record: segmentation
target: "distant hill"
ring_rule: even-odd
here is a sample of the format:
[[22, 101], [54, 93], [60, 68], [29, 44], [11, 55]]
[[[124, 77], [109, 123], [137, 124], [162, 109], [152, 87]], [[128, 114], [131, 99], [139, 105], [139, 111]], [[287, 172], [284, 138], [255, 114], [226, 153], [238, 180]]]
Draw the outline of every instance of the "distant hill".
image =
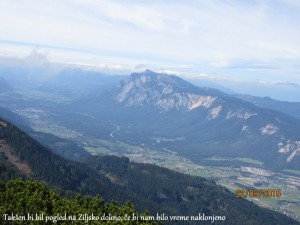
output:
[[33, 130], [30, 126], [30, 124], [27, 120], [20, 116], [5, 108], [1, 107], [0, 108], [0, 118], [2, 118], [16, 125], [31, 136], [50, 149], [55, 153], [56, 153], [68, 159], [78, 161], [90, 156], [92, 155], [86, 151], [69, 140], [67, 140], [63, 139], [51, 134], [47, 133], [37, 132]]
[[[98, 194], [107, 201], [114, 200], [124, 203], [128, 200], [132, 201], [140, 211], [150, 209], [151, 213], [161, 212], [171, 215], [197, 215], [200, 213], [220, 215], [226, 216], [226, 224], [262, 224], [262, 225], [273, 224], [283, 225], [288, 224], [292, 225], [299, 223], [281, 214], [265, 209], [263, 209], [246, 200], [238, 199], [226, 189], [212, 182], [199, 177], [188, 176], [177, 172], [151, 165], [131, 163], [127, 158], [109, 157], [96, 157], [88, 159], [85, 164], [78, 163], [66, 160], [48, 150], [19, 129], [8, 122], [4, 120], [0, 120], [0, 137], [1, 143], [0, 152], [0, 176], [1, 180], [7, 180], [19, 176], [41, 180], [52, 186], [58, 187], [62, 190], [94, 195]], [[221, 223], [215, 221], [216, 224], [225, 224]], [[212, 224], [210, 222], [202, 224]]]
[[0, 118], [4, 119], [14, 124], [15, 124], [21, 128], [29, 127], [29, 124], [27, 120], [20, 116], [14, 113], [8, 109], [3, 107], [0, 107]]
[[54, 135], [48, 133], [36, 132], [32, 130], [29, 134], [32, 137], [41, 143], [55, 153], [62, 156], [67, 159], [76, 161], [80, 161], [86, 158], [91, 156], [91, 154], [81, 147], [80, 147], [71, 141], [69, 140], [63, 139]]
[[265, 108], [278, 111], [299, 119], [300, 119], [300, 102], [296, 102], [280, 101], [273, 99], [269, 97], [259, 97], [248, 95], [234, 95], [234, 96], [246, 101], [247, 101], [259, 107]]
[[112, 75], [106, 75], [96, 71], [89, 70], [85, 70], [78, 68], [67, 68], [49, 78], [45, 84], [41, 85], [40, 89], [47, 88], [66, 90], [79, 90], [89, 92], [95, 89], [100, 89], [107, 86], [111, 85], [120, 80], [124, 78], [124, 76]]
[[235, 94], [237, 93], [232, 90], [214, 82], [204, 79], [187, 79], [187, 81], [188, 81], [194, 85], [196, 86], [203, 87], [213, 88], [223, 92], [227, 94]]

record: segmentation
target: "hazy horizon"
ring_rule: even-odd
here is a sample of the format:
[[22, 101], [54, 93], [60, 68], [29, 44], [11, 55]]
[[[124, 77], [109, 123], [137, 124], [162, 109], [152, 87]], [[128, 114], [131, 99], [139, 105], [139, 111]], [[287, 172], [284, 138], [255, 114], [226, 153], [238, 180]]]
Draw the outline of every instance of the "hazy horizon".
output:
[[[26, 58], [37, 52], [51, 62], [61, 63], [91, 68], [116, 74], [125, 74], [146, 69], [178, 75], [186, 78], [203, 79], [222, 84], [230, 84], [228, 88], [235, 88], [242, 93], [250, 84], [252, 91], [254, 83], [259, 88], [268, 89], [270, 85], [274, 90], [266, 92], [265, 95], [282, 100], [300, 101], [296, 96], [300, 93], [300, 46], [299, 42], [300, 36], [300, 2], [295, 0], [260, 0], [248, 2], [232, 0], [224, 1], [215, 0], [211, 1], [141, 1], [137, 3], [132, 1], [99, 1], [93, 0], [83, 1], [79, 0], [57, 1], [11, 1], [5, 0], [0, 3], [0, 27], [1, 31], [0, 46], [0, 56], [7, 58]], [[277, 94], [280, 90], [289, 88], [287, 94]]]

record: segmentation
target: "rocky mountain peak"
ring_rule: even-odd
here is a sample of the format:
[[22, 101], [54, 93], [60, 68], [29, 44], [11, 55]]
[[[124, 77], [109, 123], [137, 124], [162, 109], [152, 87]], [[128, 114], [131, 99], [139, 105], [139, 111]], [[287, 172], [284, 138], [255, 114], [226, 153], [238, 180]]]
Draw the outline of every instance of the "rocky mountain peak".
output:
[[143, 72], [139, 73], [132, 73], [130, 77], [132, 81], [143, 84], [152, 83], [153, 85], [162, 86], [171, 85], [182, 89], [194, 87], [192, 84], [174, 75], [170, 75], [162, 73], [158, 73], [147, 69]]
[[202, 93], [201, 88], [196, 87], [188, 82], [176, 76], [158, 73], [148, 70], [141, 73], [134, 73], [127, 79], [120, 82], [113, 90], [113, 96], [114, 100], [127, 106], [148, 106], [157, 108], [162, 111], [168, 111], [172, 109], [185, 111], [192, 110], [198, 107], [203, 106], [207, 108], [212, 104], [216, 97]]

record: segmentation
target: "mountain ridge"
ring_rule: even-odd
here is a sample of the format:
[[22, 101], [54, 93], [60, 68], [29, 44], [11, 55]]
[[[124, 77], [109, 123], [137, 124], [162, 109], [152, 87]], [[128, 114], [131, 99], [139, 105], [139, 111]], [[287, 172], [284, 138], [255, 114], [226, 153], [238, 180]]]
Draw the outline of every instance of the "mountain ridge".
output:
[[[173, 108], [180, 110], [191, 110], [198, 107], [203, 104], [211, 104], [209, 103], [215, 99], [206, 98], [202, 99], [199, 90], [213, 94], [223, 94], [215, 89], [197, 87], [186, 81], [176, 76], [157, 73], [147, 69], [145, 72], [139, 73], [134, 73], [128, 78], [118, 83], [118, 84], [112, 91], [114, 96], [113, 97], [117, 102], [129, 106], [139, 106], [148, 105], [156, 101], [156, 103], [151, 106], [156, 106], [164, 111], [168, 111]], [[131, 99], [126, 99], [128, 97]]]
[[296, 118], [300, 120], [300, 102], [295, 102], [281, 101], [273, 99], [269, 97], [259, 97], [248, 95], [233, 95], [236, 97], [249, 102], [259, 107], [265, 108], [278, 111]]

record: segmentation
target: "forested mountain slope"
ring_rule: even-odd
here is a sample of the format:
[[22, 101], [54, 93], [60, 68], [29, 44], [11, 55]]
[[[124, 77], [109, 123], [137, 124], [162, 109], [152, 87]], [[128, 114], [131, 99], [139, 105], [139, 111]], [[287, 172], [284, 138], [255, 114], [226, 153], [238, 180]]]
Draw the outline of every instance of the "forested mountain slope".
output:
[[[157, 221], [147, 221], [139, 219], [135, 220], [129, 219], [133, 215], [139, 215], [139, 218], [147, 217], [147, 213], [139, 214], [129, 202], [122, 206], [118, 205], [116, 202], [104, 203], [99, 196], [93, 197], [76, 195], [76, 196], [72, 198], [62, 197], [57, 190], [50, 189], [43, 183], [36, 181], [29, 181], [13, 180], [5, 183], [0, 181], [0, 218], [1, 224], [65, 224], [65, 225], [74, 223], [79, 224], [122, 224], [126, 225], [139, 224], [150, 225], [161, 224]], [[15, 221], [10, 220], [14, 214], [15, 218]]]
[[[66, 191], [77, 192], [83, 194], [99, 195], [106, 201], [116, 200], [123, 203], [129, 200], [134, 203], [138, 210], [143, 211], [148, 208], [152, 214], [163, 213], [170, 215], [197, 215], [202, 212], [207, 215], [216, 214], [214, 215], [226, 216], [226, 224], [243, 224], [247, 221], [248, 224], [260, 224], [264, 225], [269, 224], [299, 224], [299, 223], [281, 214], [265, 209], [259, 207], [250, 202], [237, 198], [227, 190], [211, 181], [198, 177], [189, 176], [166, 169], [151, 165], [131, 163], [128, 159], [114, 157], [92, 158], [87, 161], [87, 165], [66, 160], [51, 152], [29, 136], [5, 120], [0, 120], [1, 160], [1, 180], [8, 180], [16, 177], [20, 175], [24, 178], [32, 178], [44, 181], [48, 184]], [[223, 223], [214, 222], [217, 224], [225, 224]]]

